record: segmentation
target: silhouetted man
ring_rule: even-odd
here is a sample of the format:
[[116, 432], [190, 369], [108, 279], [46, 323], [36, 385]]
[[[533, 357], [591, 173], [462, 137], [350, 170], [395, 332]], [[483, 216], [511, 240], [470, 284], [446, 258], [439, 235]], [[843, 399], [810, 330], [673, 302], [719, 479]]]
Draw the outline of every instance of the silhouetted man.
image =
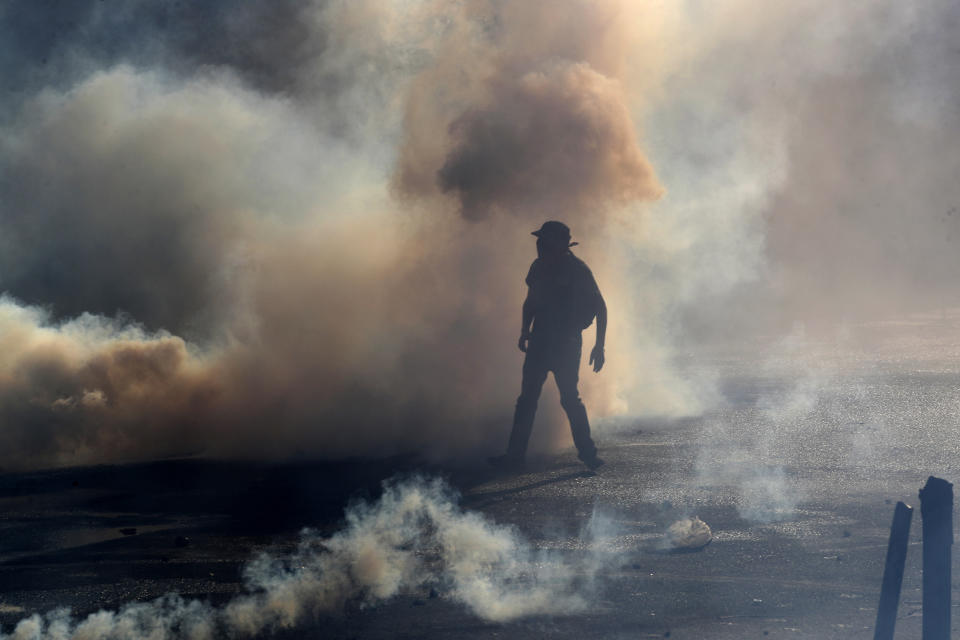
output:
[[519, 469], [523, 465], [539, 397], [548, 372], [552, 371], [560, 393], [561, 404], [567, 415], [579, 457], [591, 470], [603, 464], [591, 438], [588, 417], [577, 388], [582, 345], [582, 332], [597, 317], [596, 343], [591, 352], [589, 363], [597, 373], [603, 368], [607, 312], [605, 303], [590, 269], [569, 250], [578, 243], [570, 242], [570, 230], [564, 223], [550, 220], [532, 234], [537, 237], [538, 258], [532, 263], [526, 279], [528, 293], [523, 305], [519, 349], [525, 353], [521, 393], [517, 401], [512, 430], [506, 454], [488, 459], [493, 466], [506, 469]]

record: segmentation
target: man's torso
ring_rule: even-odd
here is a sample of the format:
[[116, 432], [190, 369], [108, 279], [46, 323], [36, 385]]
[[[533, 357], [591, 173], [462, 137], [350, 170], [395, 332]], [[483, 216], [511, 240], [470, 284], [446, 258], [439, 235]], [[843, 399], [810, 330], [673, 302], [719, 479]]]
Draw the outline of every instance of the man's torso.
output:
[[584, 262], [570, 252], [553, 260], [538, 258], [532, 264], [526, 280], [534, 313], [533, 335], [541, 337], [564, 337], [579, 336], [580, 332], [590, 324], [596, 312], [599, 291], [591, 271]]

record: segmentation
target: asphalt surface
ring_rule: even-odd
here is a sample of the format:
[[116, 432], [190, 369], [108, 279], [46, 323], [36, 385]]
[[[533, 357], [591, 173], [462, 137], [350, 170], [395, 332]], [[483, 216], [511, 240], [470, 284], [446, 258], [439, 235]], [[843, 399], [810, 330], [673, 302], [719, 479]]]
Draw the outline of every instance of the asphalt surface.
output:
[[[383, 479], [414, 473], [443, 476], [462, 493], [461, 506], [514, 527], [535, 546], [574, 561], [589, 554], [602, 559], [602, 569], [586, 595], [591, 607], [568, 615], [539, 615], [501, 624], [482, 620], [444, 593], [415, 590], [382, 604], [319, 618], [276, 637], [383, 638], [871, 638], [891, 518], [897, 500], [919, 507], [917, 492], [931, 474], [953, 481], [960, 478], [960, 441], [957, 437], [960, 390], [960, 321], [948, 315], [858, 328], [854, 337], [815, 341], [796, 335], [786, 340], [703, 351], [679, 363], [692, 377], [710, 371], [720, 403], [702, 415], [680, 419], [636, 419], [598, 425], [598, 438], [606, 464], [594, 475], [579, 464], [572, 450], [536, 459], [521, 473], [497, 474], [485, 469], [424, 466], [414, 455], [383, 460], [316, 461], [275, 464], [195, 459], [2, 475], [0, 481], [0, 623], [6, 633], [24, 616], [66, 606], [80, 615], [174, 592], [219, 604], [241, 592], [243, 563], [263, 549], [282, 554], [292, 549], [304, 525], [330, 534], [342, 526], [343, 510], [350, 501], [377, 499]], [[921, 637], [920, 513], [916, 508], [897, 625], [897, 638]], [[680, 553], [664, 550], [663, 535], [672, 522], [694, 514], [711, 526], [713, 542], [698, 551]], [[603, 540], [589, 544], [580, 532], [599, 513], [606, 524]]]

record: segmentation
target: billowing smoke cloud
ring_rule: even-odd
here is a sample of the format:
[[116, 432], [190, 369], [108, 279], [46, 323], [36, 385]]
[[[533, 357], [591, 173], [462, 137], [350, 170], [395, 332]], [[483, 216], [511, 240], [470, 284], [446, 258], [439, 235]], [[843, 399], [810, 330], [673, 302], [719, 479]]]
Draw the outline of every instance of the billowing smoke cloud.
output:
[[9, 452], [4, 458], [13, 460], [17, 452], [32, 463], [53, 464], [100, 459], [104, 450], [129, 456], [152, 450], [167, 454], [174, 445], [180, 453], [201, 446], [196, 440], [198, 421], [202, 420], [211, 400], [221, 393], [205, 362], [190, 351], [182, 339], [166, 334], [147, 335], [140, 329], [89, 315], [52, 327], [47, 315], [39, 309], [24, 307], [6, 299], [0, 301], [0, 339], [4, 355], [0, 363], [4, 383], [0, 395], [0, 418], [5, 426], [0, 434], [0, 443]]
[[[604, 282], [603, 223], [617, 206], [658, 195], [659, 188], [637, 140], [617, 62], [628, 51], [615, 4], [574, 3], [562, 29], [550, 21], [546, 6], [522, 10], [446, 3], [380, 4], [332, 2], [298, 6], [179, 9], [136, 3], [119, 12], [80, 2], [60, 38], [14, 49], [21, 63], [41, 54], [53, 68], [43, 89], [20, 78], [21, 100], [9, 104], [3, 141], [0, 284], [8, 293], [2, 309], [21, 340], [1, 358], [10, 383], [4, 387], [4, 467], [83, 463], [188, 453], [282, 455], [297, 451], [331, 455], [419, 450], [431, 455], [449, 455], [502, 445], [519, 381], [519, 357], [514, 348], [523, 277], [533, 253], [529, 232], [548, 217], [565, 216], [581, 239], [592, 230], [596, 272]], [[7, 13], [8, 28], [36, 23], [39, 9], [20, 8]], [[613, 384], [590, 405], [599, 416], [621, 401]], [[447, 82], [454, 66], [472, 78], [463, 91]], [[457, 209], [487, 223], [473, 226], [452, 215]], [[109, 50], [96, 44], [110, 33], [119, 37]], [[446, 118], [424, 129], [426, 111]], [[201, 30], [224, 46], [196, 37]], [[610, 303], [617, 318], [627, 307]], [[410, 176], [430, 174], [422, 185]]]
[[[31, 303], [51, 306], [58, 318], [89, 312], [113, 315], [120, 311], [153, 327], [182, 332], [213, 297], [226, 253], [239, 242], [250, 207], [258, 206], [255, 189], [246, 188], [242, 182], [255, 180], [259, 167], [247, 165], [265, 140], [277, 134], [270, 120], [284, 118], [282, 111], [238, 94], [227, 85], [201, 83], [171, 85], [150, 74], [140, 75], [127, 68], [94, 76], [66, 94], [45, 93], [29, 103], [4, 144], [4, 192], [3, 280], [5, 288]], [[229, 166], [224, 155], [239, 159], [247, 166]]]
[[449, 131], [456, 142], [437, 175], [441, 190], [459, 195], [465, 217], [478, 219], [494, 208], [525, 212], [529, 216], [555, 215], [567, 219], [613, 204], [624, 204], [658, 193], [651, 168], [635, 144], [633, 127], [620, 86], [582, 63], [525, 74], [511, 86], [494, 88], [493, 108], [469, 111], [450, 124]]
[[[0, 107], [0, 287], [8, 296], [0, 307], [20, 340], [1, 355], [2, 467], [123, 460], [176, 453], [342, 455], [418, 450], [443, 457], [502, 446], [519, 380], [520, 356], [515, 347], [523, 275], [533, 255], [530, 231], [549, 217], [568, 221], [607, 298], [611, 313], [607, 370], [583, 382], [591, 416], [690, 414], [716, 400], [710, 379], [675, 367], [675, 346], [778, 330], [798, 319], [826, 322], [880, 308], [942, 302], [960, 271], [956, 240], [955, 73], [950, 26], [958, 19], [952, 4], [844, 6], [811, 0], [775, 10], [742, 0], [700, 6], [651, 7], [625, 2], [356, 2], [318, 1], [306, 3], [98, 3], [20, 3], [2, 7], [0, 43], [7, 91]], [[538, 428], [541, 448], [569, 437]]]
[[197, 601], [186, 601], [174, 594], [146, 603], [132, 603], [116, 611], [100, 611], [78, 621], [66, 609], [25, 619], [8, 635], [0, 634], [2, 640], [28, 640], [105, 638], [124, 640], [189, 638], [195, 640], [219, 637], [251, 637], [270, 630], [285, 629], [341, 613], [348, 603], [373, 606], [400, 595], [432, 587], [484, 620], [502, 622], [533, 615], [567, 615], [584, 610], [592, 602], [595, 572], [606, 560], [588, 539], [588, 552], [577, 559], [567, 559], [556, 553], [537, 551], [511, 528], [493, 524], [479, 515], [459, 509], [449, 488], [437, 481], [416, 480], [387, 486], [378, 503], [357, 505], [348, 511], [345, 529], [326, 539], [307, 531], [291, 556], [262, 555], [248, 565], [245, 573], [247, 592], [219, 608]]
[[623, 21], [627, 19], [627, 7], [616, 2], [594, 3], [574, 1], [562, 13], [544, 3], [490, 5], [475, 3], [470, 21], [454, 15], [449, 36], [438, 45], [438, 64], [421, 75], [409, 91], [406, 129], [397, 176], [398, 187], [405, 193], [426, 197], [439, 191], [455, 197], [465, 218], [478, 220], [502, 211], [534, 221], [551, 216], [564, 219], [582, 230], [585, 221], [601, 219], [610, 207], [656, 198], [662, 191], [640, 147], [620, 73], [630, 45]]

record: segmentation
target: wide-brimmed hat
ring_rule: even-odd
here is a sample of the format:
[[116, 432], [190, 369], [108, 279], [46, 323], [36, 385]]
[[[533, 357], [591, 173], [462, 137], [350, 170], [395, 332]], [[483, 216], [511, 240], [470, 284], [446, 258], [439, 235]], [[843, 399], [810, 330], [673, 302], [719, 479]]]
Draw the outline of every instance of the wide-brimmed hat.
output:
[[578, 245], [578, 242], [570, 242], [571, 234], [569, 227], [563, 223], [558, 221], [547, 221], [537, 230], [532, 232], [533, 235], [546, 240], [555, 241], [559, 243], [564, 242], [570, 247]]

